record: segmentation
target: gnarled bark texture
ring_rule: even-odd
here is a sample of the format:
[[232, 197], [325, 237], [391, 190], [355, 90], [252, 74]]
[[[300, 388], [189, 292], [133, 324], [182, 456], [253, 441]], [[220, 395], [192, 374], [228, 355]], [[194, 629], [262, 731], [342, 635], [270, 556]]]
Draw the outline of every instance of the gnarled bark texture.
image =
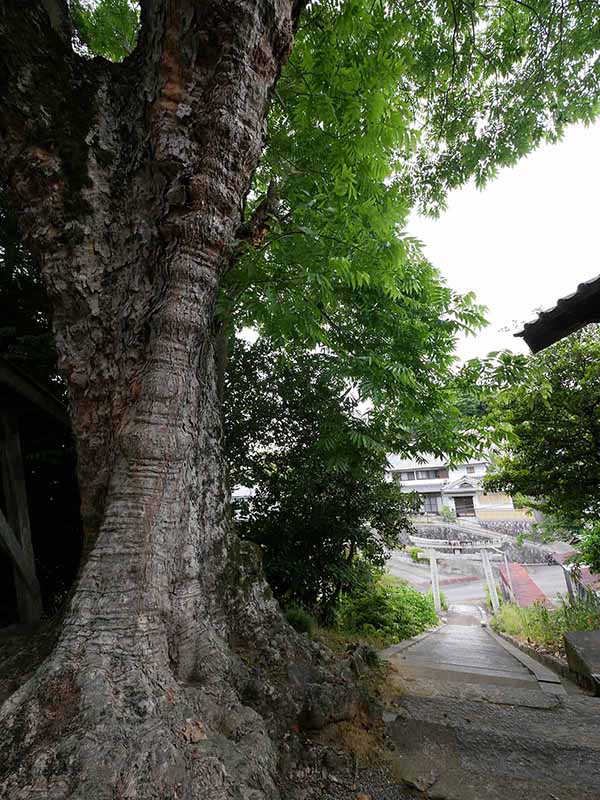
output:
[[[65, 0], [4, 0], [0, 9], [0, 178], [7, 184], [28, 244], [39, 257], [51, 301], [60, 365], [69, 387], [72, 421], [77, 440], [86, 556], [58, 646], [34, 677], [5, 702], [0, 715], [0, 795], [14, 800], [42, 798], [276, 798], [277, 751], [267, 729], [275, 725], [239, 699], [265, 691], [266, 673], [259, 682], [240, 656], [245, 651], [256, 664], [297, 659], [301, 648], [288, 631], [263, 584], [251, 550], [240, 545], [229, 530], [213, 347], [213, 309], [220, 276], [232, 256], [245, 195], [262, 147], [268, 97], [290, 49], [297, 8], [292, 0], [144, 0], [139, 46], [122, 65], [82, 58], [72, 50]], [[285, 698], [290, 711], [300, 715], [302, 702], [292, 692]]]

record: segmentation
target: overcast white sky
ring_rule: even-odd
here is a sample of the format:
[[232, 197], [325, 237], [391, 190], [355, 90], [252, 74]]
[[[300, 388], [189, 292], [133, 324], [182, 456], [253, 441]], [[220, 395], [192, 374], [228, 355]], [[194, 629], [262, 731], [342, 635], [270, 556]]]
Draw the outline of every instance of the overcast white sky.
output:
[[578, 284], [600, 274], [600, 126], [600, 121], [591, 127], [575, 126], [568, 130], [562, 142], [554, 146], [544, 145], [512, 168], [502, 170], [497, 179], [480, 192], [470, 185], [449, 195], [447, 210], [437, 220], [413, 217], [407, 229], [424, 243], [427, 256], [445, 275], [451, 287], [460, 292], [475, 291], [479, 301], [487, 306], [490, 325], [477, 336], [459, 342], [458, 353], [464, 359], [507, 348], [517, 352], [529, 352], [523, 341], [512, 336], [522, 323], [535, 317], [536, 310], [553, 306], [557, 299], [573, 292]]

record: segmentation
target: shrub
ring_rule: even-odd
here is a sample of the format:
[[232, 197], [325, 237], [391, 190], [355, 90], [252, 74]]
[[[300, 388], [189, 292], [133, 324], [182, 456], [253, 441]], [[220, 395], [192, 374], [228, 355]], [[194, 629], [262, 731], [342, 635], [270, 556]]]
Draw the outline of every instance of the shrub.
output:
[[416, 547], [413, 546], [408, 549], [408, 552], [411, 559], [412, 560], [417, 563], [419, 562], [419, 558], [420, 548]]
[[586, 598], [573, 601], [563, 599], [557, 609], [549, 609], [539, 603], [527, 608], [520, 608], [513, 604], [504, 604], [492, 620], [492, 626], [495, 630], [504, 632], [518, 638], [522, 638], [555, 652], [564, 652], [563, 634], [569, 631], [584, 630], [595, 630], [600, 628], [600, 601], [590, 593]]
[[[493, 605], [490, 591], [488, 586], [486, 585], [485, 589], [486, 605], [488, 609], [493, 611]], [[502, 606], [504, 601], [500, 585], [496, 583], [496, 593], [498, 600], [499, 605]]]
[[[447, 611], [449, 607], [448, 604], [447, 599], [443, 591], [440, 590], [440, 602], [442, 610]], [[433, 594], [432, 590], [429, 590], [426, 595], [430, 602], [434, 608], [434, 601]]]
[[295, 630], [301, 633], [305, 633], [312, 634], [315, 624], [313, 617], [303, 608], [300, 605], [292, 604], [285, 609], [285, 615], [288, 622]]
[[345, 629], [360, 632], [370, 637], [378, 636], [389, 642], [396, 642], [419, 634], [437, 623], [438, 619], [431, 599], [402, 581], [394, 584], [377, 580], [364, 591], [354, 596], [345, 595], [341, 599], [338, 610], [338, 625]]
[[445, 522], [456, 522], [457, 519], [456, 512], [447, 506], [442, 506], [440, 510], [439, 515]]
[[321, 354], [285, 347], [261, 337], [252, 345], [233, 336], [227, 379], [227, 401], [224, 405], [227, 453], [232, 483], [253, 487], [253, 494], [236, 502], [238, 533], [261, 547], [265, 573], [275, 597], [286, 607], [296, 604], [311, 612], [320, 623], [331, 624], [340, 593], [351, 592], [362, 579], [363, 563], [383, 567], [392, 550], [401, 545], [403, 531], [412, 529], [410, 519], [418, 504], [417, 495], [404, 493], [398, 484], [386, 480], [387, 448], [383, 443], [387, 424], [371, 422], [356, 413], [361, 398], [354, 392], [348, 392], [348, 379], [332, 370], [330, 360]]

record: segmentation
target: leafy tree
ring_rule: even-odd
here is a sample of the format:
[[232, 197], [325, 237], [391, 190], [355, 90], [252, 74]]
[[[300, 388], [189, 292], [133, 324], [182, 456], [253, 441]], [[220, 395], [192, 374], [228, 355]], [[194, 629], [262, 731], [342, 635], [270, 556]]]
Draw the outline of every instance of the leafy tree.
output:
[[365, 466], [361, 474], [333, 473], [311, 454], [279, 453], [265, 469], [256, 486], [256, 495], [240, 502], [240, 534], [262, 546], [267, 578], [276, 596], [285, 604], [295, 600], [325, 621], [331, 622], [341, 592], [352, 592], [362, 582], [366, 565], [383, 566], [392, 549], [399, 546], [401, 534], [411, 527], [409, 515], [415, 511], [414, 498], [403, 493], [395, 483], [385, 482], [382, 470], [376, 471]]
[[139, 4], [130, 2], [130, 0], [104, 0], [90, 3], [85, 0], [68, 0], [77, 39], [84, 51], [102, 56], [113, 61], [121, 61], [134, 49], [139, 29]]
[[600, 513], [600, 332], [597, 327], [588, 327], [529, 359], [528, 368], [521, 382], [501, 393], [497, 399], [496, 416], [509, 426], [508, 453], [496, 462], [487, 482], [490, 488], [506, 490], [513, 495], [520, 493], [533, 499], [533, 505], [556, 520], [557, 524], [592, 537], [584, 546], [585, 555], [596, 568], [600, 568], [596, 541], [600, 535], [597, 524]]
[[[597, 62], [600, 11], [596, 3], [556, 0], [398, 3], [349, 0], [343, 3], [191, 0], [142, 0], [136, 47], [119, 64], [74, 45], [73, 16], [64, 0], [4, 0], [0, 14], [0, 179], [7, 187], [26, 245], [39, 260], [50, 303], [61, 371], [66, 383], [76, 441], [87, 555], [57, 649], [1, 715], [4, 794], [18, 797], [35, 785], [40, 796], [173, 795], [184, 785], [192, 798], [220, 792], [274, 795], [274, 753], [261, 720], [248, 714], [239, 701], [243, 661], [232, 651], [246, 644], [263, 653], [296, 648], [266, 597], [242, 578], [250, 568], [228, 524], [215, 364], [215, 305], [234, 327], [250, 319], [278, 338], [328, 348], [360, 385], [360, 395], [392, 407], [402, 386], [404, 410], [421, 409], [444, 391], [449, 345], [456, 331], [479, 320], [468, 299], [454, 297], [401, 229], [412, 204], [437, 207], [449, 186], [486, 178], [574, 120], [593, 118], [599, 97]], [[189, 745], [198, 735], [200, 719], [212, 735], [189, 756]], [[271, 179], [279, 188], [280, 207], [267, 214]], [[215, 696], [227, 707], [228, 744], [223, 741], [223, 707], [215, 708]], [[253, 181], [269, 123], [269, 150]]]
[[254, 487], [255, 495], [239, 502], [240, 534], [262, 546], [267, 577], [275, 595], [287, 605], [295, 601], [329, 622], [341, 592], [349, 591], [364, 579], [365, 567], [382, 567], [390, 549], [398, 546], [402, 532], [410, 528], [409, 514], [416, 509], [416, 497], [402, 493], [397, 484], [385, 480], [386, 451], [385, 432], [379, 425], [378, 415], [368, 411], [359, 414], [359, 401], [336, 371], [335, 359], [323, 352], [310, 353], [278, 350], [268, 341], [259, 339], [253, 346], [237, 339], [228, 372], [225, 412], [227, 450], [232, 480]]

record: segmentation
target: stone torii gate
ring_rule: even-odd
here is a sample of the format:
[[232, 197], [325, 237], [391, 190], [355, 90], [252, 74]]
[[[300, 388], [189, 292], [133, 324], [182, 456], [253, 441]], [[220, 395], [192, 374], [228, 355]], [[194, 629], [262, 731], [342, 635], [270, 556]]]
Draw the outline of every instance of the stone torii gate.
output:
[[64, 407], [48, 392], [12, 364], [0, 358], [0, 467], [4, 508], [0, 508], [0, 547], [8, 557], [13, 566], [14, 580], [20, 622], [27, 624], [37, 623], [42, 613], [42, 601], [35, 566], [32, 542], [20, 436], [20, 419], [31, 413], [48, 415], [63, 425], [69, 426], [68, 416]]
[[[437, 560], [450, 560], [480, 562], [482, 565], [494, 613], [499, 610], [499, 599], [491, 565], [491, 561], [503, 561], [505, 556], [497, 554], [498, 548], [488, 542], [464, 542], [456, 540], [429, 539], [418, 537], [411, 537], [412, 544], [423, 549], [419, 551], [418, 558], [422, 560], [428, 559], [430, 564], [431, 583], [436, 613], [442, 612]], [[451, 552], [444, 552], [438, 548], [444, 548]], [[488, 551], [497, 551], [492, 554]]]

